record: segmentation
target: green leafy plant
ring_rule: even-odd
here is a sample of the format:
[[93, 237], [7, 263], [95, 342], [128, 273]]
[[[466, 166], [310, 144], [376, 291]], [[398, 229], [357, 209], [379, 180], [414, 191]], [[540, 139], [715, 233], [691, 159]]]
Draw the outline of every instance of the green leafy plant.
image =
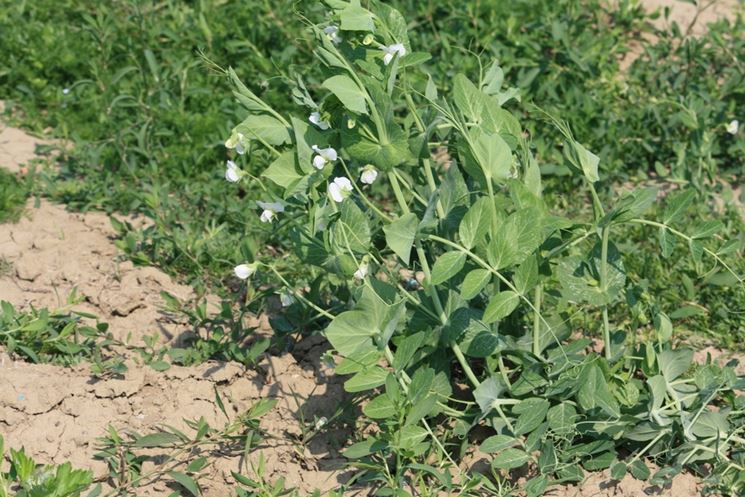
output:
[[[527, 467], [529, 496], [541, 496], [551, 483], [582, 480], [585, 471], [611, 468], [616, 479], [628, 470], [640, 480], [651, 477], [644, 461], [651, 456], [664, 466], [651, 480], [660, 483], [685, 468], [708, 461], [720, 470], [710, 480], [734, 496], [742, 488], [743, 398], [734, 393], [743, 382], [728, 368], [693, 368], [691, 351], [672, 347], [672, 323], [660, 309], [655, 314], [654, 344], [640, 340], [641, 329], [621, 328], [614, 318], [633, 312], [635, 301], [625, 260], [634, 255], [613, 242], [638, 225], [652, 231], [660, 238], [658, 252], [667, 257], [680, 242], [687, 246], [693, 264], [709, 263], [731, 274], [736, 287], [744, 281], [725, 259], [739, 244], [717, 238], [721, 223], [703, 220], [688, 235], [675, 225], [694, 197], [690, 191], [668, 197], [661, 218], [644, 217], [658, 198], [657, 188], [641, 189], [604, 201], [595, 186], [602, 184], [600, 158], [576, 139], [567, 123], [535, 107], [530, 110], [553, 127], [563, 142], [563, 166], [574, 175], [577, 190], [569, 197], [543, 195], [542, 171], [517, 117], [504, 106], [516, 93], [504, 85], [502, 68], [491, 62], [472, 80], [460, 73], [452, 78], [452, 93], [443, 96], [421, 65], [430, 58], [411, 44], [403, 15], [382, 2], [328, 1], [334, 13], [322, 24], [307, 26], [316, 41], [313, 65], [325, 74], [319, 85], [309, 86], [298, 76], [291, 95], [301, 112], [281, 113], [256, 95], [229, 69], [237, 98], [249, 114], [227, 138], [226, 147], [235, 154], [225, 173], [230, 182], [252, 181], [262, 187], [261, 220], [286, 230], [289, 249], [307, 266], [305, 275], [290, 283], [271, 257], [236, 265], [235, 275], [242, 280], [268, 273], [299, 301], [328, 320], [325, 335], [341, 359], [336, 373], [351, 376], [344, 385], [349, 393], [370, 395], [363, 413], [378, 421], [378, 431], [345, 452], [363, 471], [365, 481], [377, 481], [390, 491], [413, 487], [427, 454], [435, 453], [452, 466], [468, 444], [456, 450], [440, 437], [438, 424], [454, 423], [463, 438], [479, 425], [495, 433], [480, 444], [496, 473]], [[573, 337], [571, 323], [580, 314], [593, 326], [583, 332], [602, 336], [602, 356], [588, 350], [590, 340]], [[253, 177], [246, 167], [272, 157], [260, 177]], [[446, 148], [448, 161], [434, 161], [434, 148]]]
[[0, 222], [17, 221], [20, 217], [23, 211], [26, 199], [28, 195], [28, 186], [21, 181], [13, 174], [3, 169], [0, 169]]
[[[92, 362], [92, 370], [96, 375], [117, 374], [127, 371], [122, 358], [113, 356], [108, 349], [115, 342], [107, 331], [109, 324], [98, 322], [94, 327], [83, 323], [83, 318], [96, 319], [94, 315], [66, 309], [51, 311], [45, 308], [39, 310], [32, 308], [26, 311], [20, 311], [7, 301], [1, 301], [0, 306], [0, 343], [11, 356], [17, 356], [35, 363], [45, 362], [69, 366], [85, 361]], [[74, 292], [69, 298], [73, 303], [76, 298]]]
[[[10, 469], [6, 474], [0, 467], [0, 497], [11, 497], [10, 490], [15, 489], [14, 497], [78, 497], [91, 485], [93, 476], [91, 471], [73, 469], [69, 462], [59, 465], [39, 465], [25, 453], [24, 449], [17, 450], [11, 449], [9, 457], [10, 463]], [[0, 462], [5, 457], [3, 436], [0, 436]]]

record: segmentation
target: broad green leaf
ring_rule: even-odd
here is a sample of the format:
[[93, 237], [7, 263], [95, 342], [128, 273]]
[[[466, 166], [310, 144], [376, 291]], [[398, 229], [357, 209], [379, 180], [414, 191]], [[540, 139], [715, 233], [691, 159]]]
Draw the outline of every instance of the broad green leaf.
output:
[[640, 459], [637, 460], [630, 464], [629, 469], [631, 473], [636, 479], [641, 480], [647, 480], [650, 476], [650, 471], [646, 464]]
[[636, 190], [624, 196], [617, 202], [615, 207], [599, 222], [599, 226], [603, 227], [616, 223], [621, 223], [626, 222], [631, 219], [639, 217], [647, 211], [657, 200], [658, 188], [643, 188], [645, 189]]
[[351, 2], [348, 6], [339, 12], [341, 23], [340, 30], [357, 31], [368, 31], [372, 32], [375, 28], [373, 18], [373, 13], [360, 6], [359, 2]]
[[533, 431], [543, 422], [546, 417], [550, 404], [547, 400], [538, 398], [529, 398], [522, 401], [513, 408], [513, 413], [518, 414], [518, 418], [514, 425], [515, 435], [524, 435]]
[[261, 176], [268, 178], [279, 186], [285, 188], [289, 188], [300, 180], [302, 176], [296, 169], [295, 155], [293, 151], [285, 151], [266, 168]]
[[526, 259], [518, 268], [515, 272], [513, 278], [513, 282], [516, 289], [519, 294], [524, 295], [536, 285], [539, 281], [538, 264], [538, 256], [531, 256]]
[[322, 86], [332, 92], [348, 110], [360, 114], [368, 114], [364, 91], [348, 76], [344, 75], [337, 75], [329, 78], [323, 82]]
[[199, 497], [200, 491], [198, 486], [194, 479], [187, 475], [183, 473], [175, 471], [170, 471], [166, 473], [183, 487], [192, 495], [195, 497]]
[[519, 295], [512, 291], [502, 291], [491, 299], [484, 312], [483, 321], [488, 324], [503, 319], [513, 312], [519, 303], [520, 299]]
[[398, 447], [405, 450], [410, 449], [421, 442], [427, 437], [428, 433], [424, 428], [416, 425], [406, 425], [401, 428], [393, 438], [398, 441]]
[[585, 365], [579, 378], [580, 388], [577, 395], [577, 399], [584, 410], [590, 410], [599, 407], [609, 415], [615, 417], [621, 416], [618, 404], [611, 393], [601, 368], [596, 363], [590, 363]]
[[364, 391], [375, 388], [384, 384], [387, 376], [389, 372], [378, 366], [373, 366], [357, 373], [344, 383], [344, 387], [346, 391], [352, 393]]
[[620, 481], [625, 476], [627, 469], [627, 465], [623, 462], [617, 462], [611, 465], [610, 470], [610, 475], [612, 479]]
[[480, 293], [489, 282], [491, 279], [491, 272], [485, 269], [474, 269], [467, 274], [461, 286], [461, 297], [466, 300], [470, 300]]
[[480, 123], [482, 111], [484, 109], [486, 96], [463, 74], [457, 74], [453, 79], [453, 97], [455, 105], [470, 122]]
[[419, 421], [432, 413], [436, 406], [437, 396], [430, 394], [420, 400], [412, 406], [405, 420], [405, 425], [410, 425], [418, 423]]
[[466, 255], [459, 251], [452, 251], [441, 255], [435, 262], [431, 274], [431, 280], [429, 283], [432, 285], [439, 285], [449, 280], [462, 270], [466, 261]]
[[672, 323], [670, 319], [666, 314], [662, 312], [658, 312], [655, 316], [654, 323], [658, 338], [659, 341], [664, 342], [668, 342], [672, 338], [673, 332], [673, 328]]
[[369, 250], [371, 239], [371, 232], [369, 227], [367, 218], [360, 208], [354, 202], [348, 201], [341, 205], [341, 214], [338, 220], [334, 223], [331, 231], [333, 235], [334, 242], [338, 250], [342, 253], [366, 254]]
[[534, 477], [527, 481], [525, 485], [526, 497], [541, 497], [544, 493], [548, 485], [548, 477], [545, 475], [539, 475]]
[[482, 414], [486, 415], [493, 409], [494, 405], [502, 399], [502, 395], [505, 389], [501, 382], [498, 381], [495, 377], [491, 376], [480, 384], [473, 392], [474, 397], [481, 410]]
[[663, 257], [668, 258], [671, 256], [675, 246], [675, 236], [665, 227], [660, 227], [658, 233], [660, 246]]
[[679, 349], [675, 350], [666, 350], [658, 354], [657, 357], [661, 373], [665, 379], [669, 384], [675, 380], [688, 370], [693, 362], [693, 350], [689, 349]]
[[365, 349], [346, 356], [335, 368], [335, 373], [339, 375], [347, 375], [359, 372], [377, 363], [380, 359], [382, 355], [382, 352], [376, 348], [371, 348], [369, 349]]
[[461, 243], [465, 248], [470, 249], [484, 237], [489, 230], [491, 219], [489, 207], [489, 202], [494, 201], [486, 197], [481, 197], [471, 206], [461, 221], [459, 228], [459, 234]]
[[609, 468], [617, 458], [614, 450], [604, 452], [598, 455], [594, 455], [583, 458], [582, 464], [587, 471], [596, 471]]
[[721, 230], [723, 226], [722, 222], [718, 220], [711, 220], [699, 223], [695, 228], [691, 237], [695, 239], [703, 239], [708, 238], [712, 236]]
[[280, 121], [274, 117], [266, 115], [249, 115], [243, 122], [236, 126], [235, 131], [242, 133], [248, 138], [255, 139], [260, 139], [271, 145], [281, 145], [290, 142], [290, 134], [288, 128]]
[[472, 151], [474, 157], [481, 167], [483, 173], [486, 177], [499, 183], [505, 182], [511, 175], [513, 159], [511, 150], [509, 146], [500, 135], [485, 133], [475, 128], [470, 131], [470, 142], [473, 146]]
[[503, 346], [503, 342], [499, 335], [483, 322], [477, 319], [471, 319], [466, 329], [460, 342], [460, 346], [466, 356], [483, 358], [491, 355]]
[[598, 169], [599, 161], [599, 157], [588, 150], [578, 142], [572, 141], [571, 145], [573, 149], [574, 155], [576, 161], [575, 165], [580, 168], [587, 179], [591, 182], [595, 182], [599, 180]]
[[599, 278], [600, 258], [598, 249], [594, 250], [587, 259], [576, 256], [570, 256], [561, 260], [557, 267], [557, 275], [562, 287], [562, 293], [568, 300], [578, 302], [585, 302], [598, 306], [612, 303], [620, 297], [626, 281], [625, 270], [617, 248], [611, 242], [609, 246], [607, 272], [607, 292], [603, 291]]
[[397, 343], [396, 351], [394, 355], [394, 361], [393, 365], [398, 371], [406, 368], [416, 352], [423, 344], [426, 336], [426, 332], [420, 332], [413, 335], [408, 336]]
[[374, 346], [372, 337], [381, 331], [377, 328], [375, 321], [371, 322], [369, 314], [355, 310], [345, 312], [339, 315], [330, 323], [326, 329], [326, 337], [334, 348], [343, 356], [349, 356], [356, 352], [373, 348]]
[[343, 454], [346, 458], [352, 459], [356, 459], [364, 457], [387, 448], [388, 446], [387, 441], [379, 440], [374, 437], [370, 437], [365, 440], [354, 444], [344, 449]]
[[171, 446], [180, 442], [180, 438], [175, 434], [167, 432], [160, 432], [142, 436], [135, 441], [134, 445], [137, 447], [166, 447]]
[[518, 444], [516, 437], [500, 434], [498, 435], [494, 435], [489, 437], [480, 444], [480, 450], [485, 453], [495, 453], [507, 448], [513, 447]]
[[419, 221], [417, 217], [414, 213], [407, 213], [387, 225], [383, 227], [388, 247], [407, 265], [409, 264], [411, 251], [416, 235]]
[[570, 402], [563, 402], [562, 403], [552, 407], [548, 410], [547, 417], [549, 428], [559, 436], [563, 436], [568, 435], [574, 432], [576, 423], [578, 417], [576, 409]]
[[342, 144], [351, 157], [365, 163], [371, 163], [383, 171], [389, 171], [397, 165], [413, 160], [413, 156], [409, 147], [408, 136], [405, 131], [392, 121], [387, 121], [386, 126], [386, 140], [377, 136], [373, 136], [369, 133], [363, 134], [359, 131], [358, 127], [342, 130]]
[[515, 448], [508, 448], [500, 453], [491, 461], [491, 465], [496, 468], [503, 469], [514, 469], [522, 466], [530, 460], [530, 456], [523, 450]]
[[667, 204], [663, 216], [663, 224], [669, 224], [679, 219], [691, 204], [695, 198], [695, 191], [691, 189], [683, 192], [672, 194], [668, 197]]
[[387, 393], [384, 393], [374, 398], [363, 407], [363, 413], [367, 416], [373, 419], [385, 419], [394, 416], [396, 412], [396, 408]]

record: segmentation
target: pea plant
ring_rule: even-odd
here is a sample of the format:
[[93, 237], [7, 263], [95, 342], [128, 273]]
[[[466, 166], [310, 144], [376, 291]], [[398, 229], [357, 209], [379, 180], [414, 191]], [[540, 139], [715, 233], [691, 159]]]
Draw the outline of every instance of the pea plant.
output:
[[[231, 153], [225, 174], [228, 182], [256, 182], [266, 196], [255, 203], [262, 222], [273, 223], [284, 248], [308, 270], [292, 283], [278, 268], [276, 253], [235, 266], [236, 277], [247, 280], [263, 273], [283, 285], [283, 305], [311, 307], [325, 324], [324, 333], [340, 360], [335, 371], [348, 377], [346, 391], [368, 396], [362, 412], [378, 422], [373, 434], [345, 451], [370, 480], [389, 490], [381, 495], [406, 495], [424, 478], [444, 485], [446, 469], [476, 445], [488, 456], [497, 481], [519, 467], [528, 472], [527, 495], [540, 496], [553, 483], [583, 480], [584, 471], [607, 469], [614, 480], [627, 474], [662, 485], [685, 467], [695, 471], [707, 463], [712, 485], [735, 496], [745, 487], [745, 398], [735, 394], [745, 383], [730, 367], [694, 366], [692, 350], [673, 347], [673, 324], [663, 310], [639, 299], [634, 282], [644, 275], [626, 273], [624, 262], [635, 250], [625, 236], [628, 225], [642, 225], [658, 238], [663, 259], [686, 247], [693, 265], [705, 271], [729, 271], [741, 287], [742, 279], [725, 260], [740, 247], [717, 236], [721, 223], [705, 220], [690, 234], [675, 228], [695, 197], [686, 191], [664, 197], [652, 188], [636, 190], [618, 198], [604, 199], [597, 192], [599, 158], [576, 139], [567, 123], [538, 109], [530, 109], [553, 124], [563, 137], [564, 160], [584, 186], [565, 198], [544, 196], [539, 160], [533, 155], [530, 140], [508, 106], [519, 105], [497, 62], [483, 67], [474, 78], [455, 73], [446, 95], [424, 69], [431, 56], [410, 45], [406, 22], [399, 12], [381, 2], [327, 0], [329, 17], [319, 25], [306, 21], [316, 44], [313, 63], [324, 71], [324, 80], [308, 84], [299, 76], [289, 83], [297, 113], [281, 115], [228, 71], [246, 115], [224, 143]], [[642, 305], [652, 312], [654, 326], [641, 326], [629, 317]], [[572, 329], [573, 317], [584, 313], [594, 328]], [[661, 469], [652, 474], [648, 464], [653, 459]], [[601, 336], [595, 347], [587, 336]]]

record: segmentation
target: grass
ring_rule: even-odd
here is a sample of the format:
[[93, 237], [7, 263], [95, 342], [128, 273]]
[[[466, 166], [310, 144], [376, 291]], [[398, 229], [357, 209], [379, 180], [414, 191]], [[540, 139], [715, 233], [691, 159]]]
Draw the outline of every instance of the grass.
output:
[[0, 223], [17, 221], [21, 216], [25, 206], [25, 202], [28, 195], [28, 188], [17, 176], [0, 167]]

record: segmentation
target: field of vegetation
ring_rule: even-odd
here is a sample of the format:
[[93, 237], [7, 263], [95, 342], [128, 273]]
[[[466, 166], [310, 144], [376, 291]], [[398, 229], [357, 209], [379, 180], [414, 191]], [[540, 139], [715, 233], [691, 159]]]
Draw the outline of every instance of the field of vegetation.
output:
[[745, 18], [739, 1], [541, 0], [404, 0], [148, 1], [0, 0], [0, 328], [0, 497], [516, 496], [745, 496], [745, 135]]

